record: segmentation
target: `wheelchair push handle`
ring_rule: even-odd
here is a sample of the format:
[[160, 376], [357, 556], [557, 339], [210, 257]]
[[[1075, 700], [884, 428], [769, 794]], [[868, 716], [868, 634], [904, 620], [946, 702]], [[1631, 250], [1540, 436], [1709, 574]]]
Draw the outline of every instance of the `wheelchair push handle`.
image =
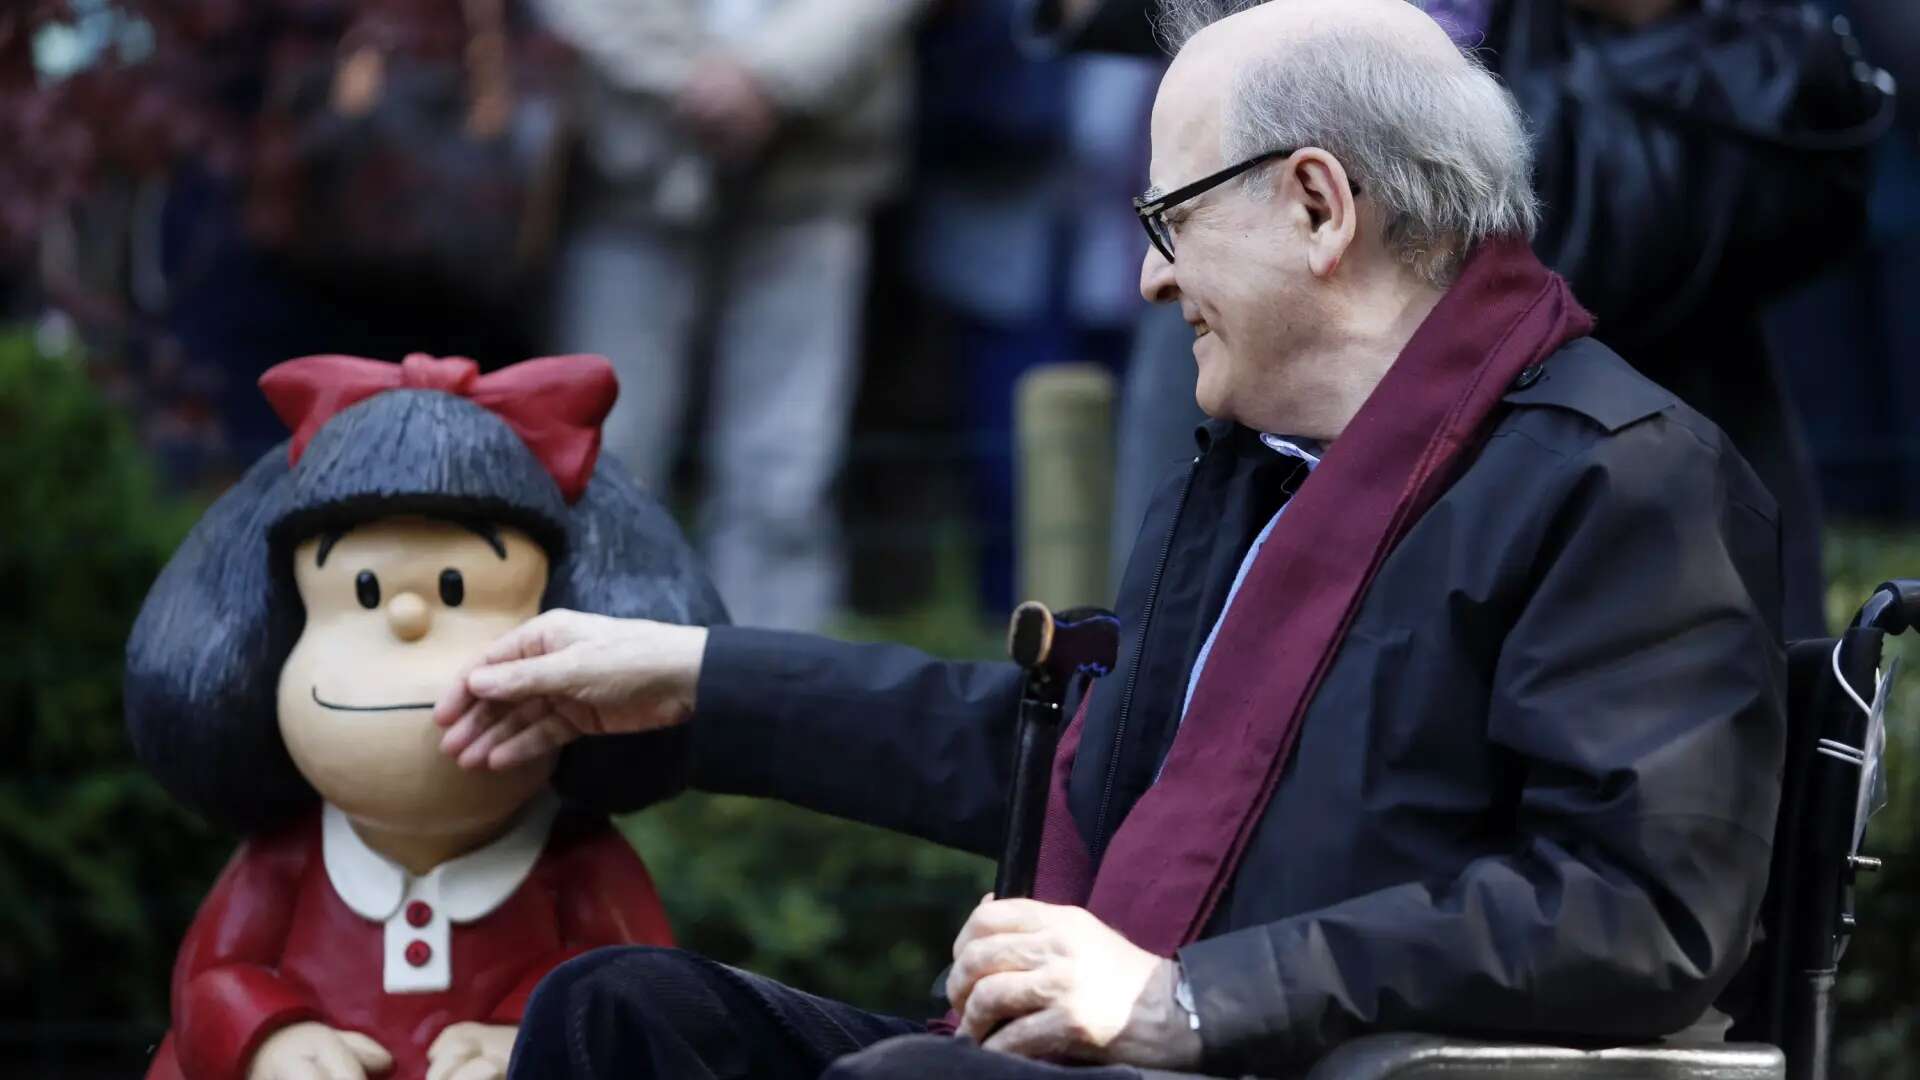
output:
[[1855, 628], [1872, 628], [1896, 635], [1920, 626], [1920, 580], [1908, 579], [1893, 579], [1880, 584], [1862, 607], [1851, 625]]
[[1046, 605], [1029, 601], [1014, 610], [1008, 630], [1008, 655], [1025, 672], [1015, 735], [1015, 753], [1003, 849], [995, 881], [995, 895], [1002, 898], [1024, 898], [1032, 896], [1054, 757], [1061, 731], [1061, 714], [1068, 689], [1075, 678], [1090, 679], [1111, 671], [1118, 649], [1118, 618], [1104, 610], [1085, 608], [1053, 613]]

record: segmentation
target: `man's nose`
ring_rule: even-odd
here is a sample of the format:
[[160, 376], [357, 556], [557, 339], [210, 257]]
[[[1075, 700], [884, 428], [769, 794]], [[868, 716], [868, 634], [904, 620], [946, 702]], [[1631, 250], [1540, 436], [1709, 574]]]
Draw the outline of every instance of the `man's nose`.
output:
[[425, 636], [431, 626], [431, 612], [426, 602], [417, 593], [406, 591], [394, 596], [387, 604], [387, 614], [391, 630], [400, 640], [409, 642], [416, 641]]
[[1141, 295], [1150, 303], [1170, 303], [1178, 300], [1178, 288], [1174, 276], [1172, 263], [1161, 254], [1156, 246], [1149, 244], [1143, 259], [1139, 286]]

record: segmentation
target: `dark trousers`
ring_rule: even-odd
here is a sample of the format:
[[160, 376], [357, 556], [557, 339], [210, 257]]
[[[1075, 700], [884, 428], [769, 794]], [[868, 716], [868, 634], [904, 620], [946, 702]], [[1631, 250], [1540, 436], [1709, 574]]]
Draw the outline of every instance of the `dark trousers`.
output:
[[559, 967], [540, 984], [525, 1011], [510, 1070], [511, 1080], [788, 1080], [905, 1080], [1143, 1080], [1143, 1071], [1124, 1067], [1074, 1068], [1044, 1064], [981, 1050], [972, 1043], [925, 1033], [922, 1023], [869, 1012], [800, 991], [674, 948], [632, 947], [601, 949]]

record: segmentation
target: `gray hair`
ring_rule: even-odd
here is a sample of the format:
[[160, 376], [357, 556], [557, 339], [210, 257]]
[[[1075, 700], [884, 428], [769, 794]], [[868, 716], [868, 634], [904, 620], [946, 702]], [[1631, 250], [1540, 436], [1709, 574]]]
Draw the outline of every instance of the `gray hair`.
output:
[[[1540, 215], [1531, 184], [1532, 154], [1524, 117], [1511, 95], [1470, 51], [1464, 61], [1405, 46], [1363, 28], [1319, 29], [1285, 45], [1285, 61], [1244, 63], [1222, 117], [1223, 164], [1243, 160], [1274, 149], [1316, 146], [1334, 155], [1378, 208], [1384, 243], [1428, 283], [1443, 288], [1452, 283], [1467, 252], [1487, 238], [1502, 236], [1532, 237]], [[1262, 0], [1163, 0], [1158, 32], [1175, 52], [1192, 34], [1225, 15], [1255, 6]], [[1260, 170], [1247, 175], [1248, 190], [1262, 196], [1271, 191], [1270, 179]]]

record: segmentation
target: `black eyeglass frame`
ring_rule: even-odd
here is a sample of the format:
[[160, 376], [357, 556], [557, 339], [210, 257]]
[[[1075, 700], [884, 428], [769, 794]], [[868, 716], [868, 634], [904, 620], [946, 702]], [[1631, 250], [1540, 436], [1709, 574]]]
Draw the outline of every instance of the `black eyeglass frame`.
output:
[[[1133, 197], [1132, 205], [1151, 243], [1170, 264], [1174, 261], [1173, 236], [1163, 217], [1167, 211], [1204, 193], [1274, 158], [1289, 157], [1301, 148], [1286, 148], [1269, 151], [1244, 160], [1165, 194], [1150, 198], [1144, 195]], [[1356, 196], [1360, 191], [1360, 183], [1350, 180], [1350, 188]]]

